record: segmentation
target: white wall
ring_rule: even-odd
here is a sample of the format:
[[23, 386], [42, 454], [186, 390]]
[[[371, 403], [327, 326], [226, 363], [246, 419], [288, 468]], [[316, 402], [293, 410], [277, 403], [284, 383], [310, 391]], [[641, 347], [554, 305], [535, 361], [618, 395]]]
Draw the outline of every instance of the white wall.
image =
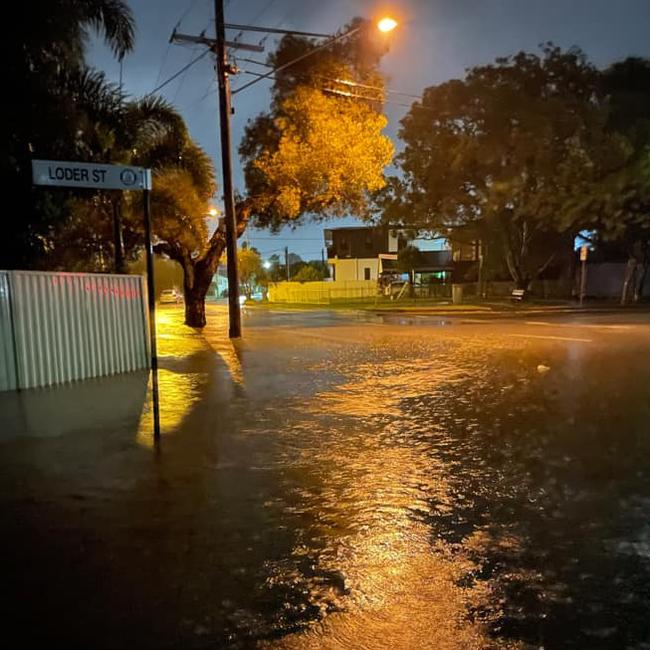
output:
[[379, 258], [360, 258], [344, 259], [336, 258], [334, 259], [329, 259], [328, 263], [335, 268], [335, 279], [337, 282], [342, 281], [357, 281], [366, 279], [364, 269], [370, 268], [370, 280], [377, 281], [379, 272]]

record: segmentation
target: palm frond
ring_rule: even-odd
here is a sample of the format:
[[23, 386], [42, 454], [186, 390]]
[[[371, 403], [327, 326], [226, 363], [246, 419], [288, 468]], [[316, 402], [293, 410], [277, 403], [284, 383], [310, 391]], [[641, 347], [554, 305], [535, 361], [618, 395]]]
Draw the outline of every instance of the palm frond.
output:
[[135, 42], [135, 22], [130, 8], [124, 0], [72, 0], [67, 4], [71, 4], [72, 16], [78, 16], [80, 24], [89, 26], [98, 33], [102, 35], [106, 43], [117, 57], [121, 59], [125, 54], [132, 50]]

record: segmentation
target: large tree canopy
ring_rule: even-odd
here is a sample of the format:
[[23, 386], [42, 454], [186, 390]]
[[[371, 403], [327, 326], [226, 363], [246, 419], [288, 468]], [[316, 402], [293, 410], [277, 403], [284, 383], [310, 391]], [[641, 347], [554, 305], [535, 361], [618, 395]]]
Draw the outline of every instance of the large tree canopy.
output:
[[255, 208], [263, 224], [269, 216], [272, 224], [294, 220], [307, 213], [324, 217], [349, 214], [362, 215], [366, 214], [368, 193], [381, 189], [385, 183], [383, 171], [392, 158], [393, 146], [381, 132], [386, 125], [386, 119], [366, 104], [358, 101], [327, 95], [317, 88], [301, 87], [281, 103], [276, 123], [281, 135], [276, 148], [265, 150], [250, 164], [264, 181], [265, 189], [255, 196]]
[[359, 21], [352, 24], [361, 28], [355, 35], [320, 51], [315, 40], [293, 36], [284, 37], [275, 53], [269, 57], [269, 65], [277, 69], [312, 50], [312, 55], [276, 73], [270, 111], [261, 115], [248, 125], [239, 150], [244, 164], [248, 205], [258, 224], [276, 228], [287, 222], [295, 223], [304, 217], [319, 218], [349, 214], [364, 216], [368, 213], [369, 195], [385, 185], [383, 170], [390, 162], [393, 151], [392, 142], [381, 132], [387, 123], [380, 110], [383, 99], [383, 80], [377, 68], [385, 44], [373, 40], [365, 22]]
[[406, 146], [398, 158], [404, 178], [393, 180], [384, 203], [388, 220], [406, 219], [410, 222], [440, 230], [459, 225], [474, 224], [487, 235], [498, 233], [499, 243], [513, 279], [524, 287], [546, 267], [555, 252], [551, 246], [541, 258], [530, 253], [544, 249], [550, 234], [569, 235], [595, 221], [588, 198], [595, 196], [604, 181], [628, 168], [634, 152], [625, 136], [609, 128], [608, 107], [598, 71], [590, 65], [580, 51], [564, 52], [549, 44], [540, 55], [521, 53], [469, 71], [464, 80], [454, 80], [426, 89], [421, 102], [416, 102], [403, 120], [400, 134]]

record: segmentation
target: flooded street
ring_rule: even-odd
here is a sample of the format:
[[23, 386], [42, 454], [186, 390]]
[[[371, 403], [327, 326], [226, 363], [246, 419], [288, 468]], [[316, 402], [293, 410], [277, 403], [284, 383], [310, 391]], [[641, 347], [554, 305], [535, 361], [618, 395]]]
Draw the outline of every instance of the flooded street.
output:
[[137, 373], [48, 390], [0, 394], [0, 550], [9, 632], [26, 642], [61, 642], [70, 648], [500, 648], [517, 647], [650, 648], [650, 316], [642, 314], [491, 320], [330, 312], [248, 312], [244, 317], [245, 337], [233, 344], [225, 337], [225, 311], [212, 305], [203, 335], [183, 327], [179, 308], [161, 310], [159, 317], [163, 441], [158, 449], [153, 444], [145, 378]]

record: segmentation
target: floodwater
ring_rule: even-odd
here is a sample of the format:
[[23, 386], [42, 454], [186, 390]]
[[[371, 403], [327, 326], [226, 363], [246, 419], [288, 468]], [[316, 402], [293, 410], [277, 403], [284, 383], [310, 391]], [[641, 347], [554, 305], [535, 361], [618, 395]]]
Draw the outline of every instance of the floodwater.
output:
[[225, 312], [213, 307], [204, 336], [182, 327], [176, 307], [159, 313], [163, 439], [159, 446], [153, 445], [145, 377], [135, 374], [44, 391], [0, 395], [0, 558], [6, 602], [7, 637], [16, 632], [23, 641], [60, 641], [67, 647], [102, 648], [540, 648], [650, 648], [650, 316], [642, 315], [473, 322], [460, 319], [317, 312], [245, 314], [245, 339], [233, 344], [224, 337]]

